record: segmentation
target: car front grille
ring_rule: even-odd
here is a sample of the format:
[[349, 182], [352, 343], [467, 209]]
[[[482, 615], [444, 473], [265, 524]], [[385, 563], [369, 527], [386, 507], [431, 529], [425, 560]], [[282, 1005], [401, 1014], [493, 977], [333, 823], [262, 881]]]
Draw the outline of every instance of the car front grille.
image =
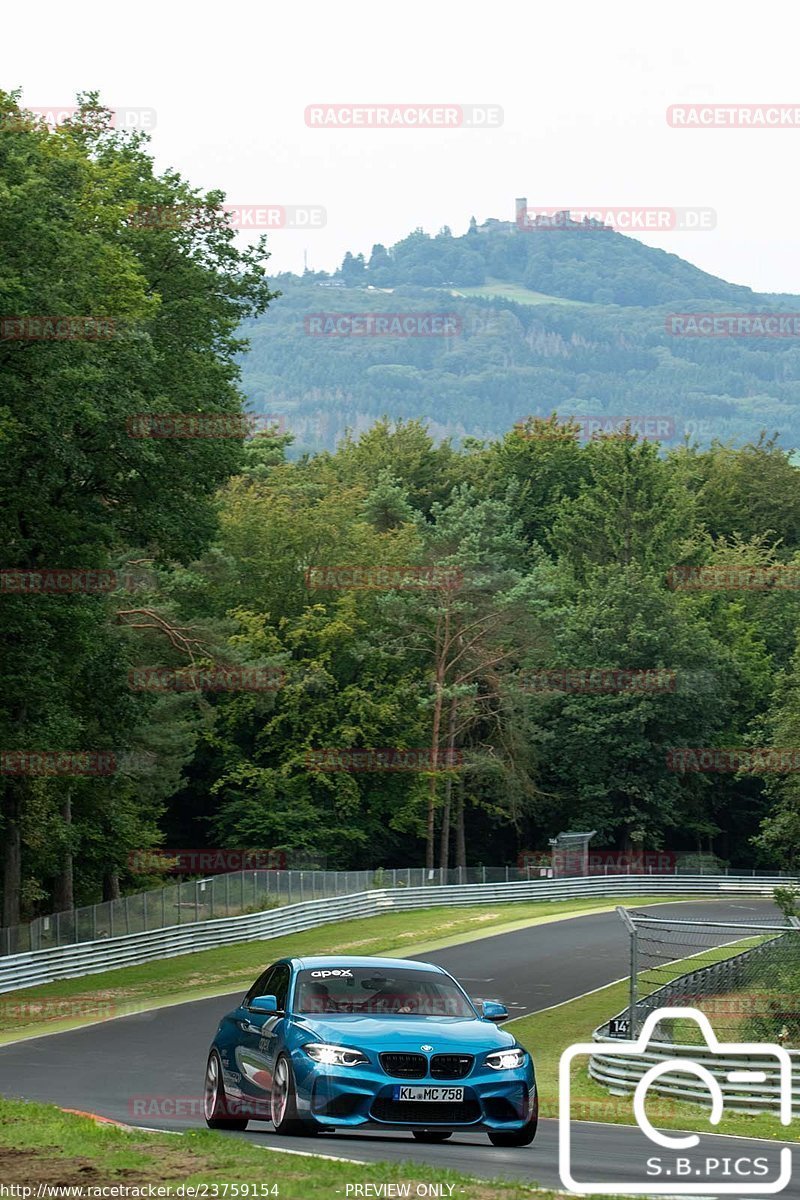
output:
[[480, 1104], [474, 1099], [468, 1099], [462, 1102], [430, 1102], [396, 1101], [390, 1097], [377, 1097], [372, 1106], [371, 1115], [375, 1120], [408, 1124], [416, 1124], [427, 1127], [432, 1124], [455, 1125], [469, 1124], [478, 1121], [481, 1116]]
[[424, 1078], [428, 1069], [428, 1060], [424, 1055], [416, 1053], [398, 1053], [386, 1052], [379, 1055], [379, 1059], [382, 1067], [387, 1074], [400, 1078]]
[[438, 1079], [461, 1079], [470, 1073], [474, 1060], [474, 1056], [467, 1054], [438, 1054], [431, 1057], [430, 1070], [431, 1076]]

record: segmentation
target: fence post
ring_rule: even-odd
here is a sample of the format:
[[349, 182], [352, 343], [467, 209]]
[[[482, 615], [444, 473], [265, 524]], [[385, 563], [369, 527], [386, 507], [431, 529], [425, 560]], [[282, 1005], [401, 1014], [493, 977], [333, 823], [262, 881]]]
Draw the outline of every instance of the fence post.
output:
[[162, 898], [162, 928], [166, 926], [166, 915], [165, 911], [166, 903], [166, 888], [162, 888], [161, 894]]
[[634, 1040], [637, 1034], [636, 1027], [636, 1015], [638, 996], [638, 932], [636, 927], [625, 908], [617, 905], [616, 911], [624, 923], [629, 932], [630, 942], [630, 977], [629, 1000], [629, 1039]]
[[125, 906], [125, 916], [126, 934], [130, 933], [130, 925], [129, 902], [129, 897], [126, 894], [124, 908]]
[[143, 930], [146, 931], [148, 927], [147, 922], [147, 892], [143, 892]]
[[230, 915], [230, 875], [226, 873], [225, 878], [225, 914], [226, 916]]
[[92, 941], [97, 940], [97, 906], [96, 904], [92, 906]]

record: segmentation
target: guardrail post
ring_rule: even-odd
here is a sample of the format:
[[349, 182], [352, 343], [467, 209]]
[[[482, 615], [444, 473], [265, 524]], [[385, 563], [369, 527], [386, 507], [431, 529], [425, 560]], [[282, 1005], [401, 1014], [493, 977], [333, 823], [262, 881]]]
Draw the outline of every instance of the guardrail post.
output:
[[626, 910], [623, 906], [617, 906], [616, 911], [628, 930], [630, 941], [630, 976], [629, 999], [629, 1037], [632, 1041], [636, 1036], [636, 1014], [638, 998], [638, 932], [635, 924]]

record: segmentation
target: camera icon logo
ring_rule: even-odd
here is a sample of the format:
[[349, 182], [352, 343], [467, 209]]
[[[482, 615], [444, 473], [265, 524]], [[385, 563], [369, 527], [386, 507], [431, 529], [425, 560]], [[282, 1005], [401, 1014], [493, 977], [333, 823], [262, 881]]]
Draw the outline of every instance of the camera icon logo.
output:
[[[574, 1044], [562, 1053], [559, 1068], [559, 1172], [564, 1187], [577, 1192], [616, 1195], [667, 1194], [672, 1195], [734, 1195], [741, 1196], [776, 1194], [784, 1189], [792, 1177], [792, 1150], [783, 1146], [777, 1158], [775, 1178], [763, 1179], [771, 1171], [767, 1168], [745, 1170], [740, 1164], [761, 1161], [743, 1155], [735, 1160], [734, 1180], [730, 1181], [732, 1157], [721, 1160], [701, 1152], [695, 1160], [682, 1156], [669, 1157], [674, 1152], [695, 1149], [701, 1142], [700, 1134], [673, 1134], [655, 1129], [644, 1108], [649, 1088], [664, 1076], [693, 1074], [707, 1089], [711, 1103], [709, 1121], [712, 1126], [718, 1125], [723, 1115], [726, 1092], [768, 1084], [777, 1096], [780, 1123], [788, 1126], [792, 1119], [792, 1064], [788, 1050], [772, 1043], [718, 1041], [707, 1015], [691, 1007], [665, 1007], [648, 1014], [638, 1039], [615, 1041], [614, 1045], [594, 1042]], [[574, 1168], [574, 1142], [571, 1115], [571, 1068], [574, 1058], [599, 1054], [606, 1057], [657, 1059], [640, 1075], [633, 1094], [633, 1112], [638, 1128], [650, 1142], [670, 1153], [657, 1158], [648, 1158], [646, 1176], [628, 1182], [576, 1179]], [[650, 1052], [652, 1034], [661, 1021], [670, 1019], [693, 1020], [698, 1024], [707, 1046], [698, 1048], [697, 1060], [686, 1056], [666, 1058]], [[717, 1174], [722, 1161], [726, 1164], [724, 1177]]]

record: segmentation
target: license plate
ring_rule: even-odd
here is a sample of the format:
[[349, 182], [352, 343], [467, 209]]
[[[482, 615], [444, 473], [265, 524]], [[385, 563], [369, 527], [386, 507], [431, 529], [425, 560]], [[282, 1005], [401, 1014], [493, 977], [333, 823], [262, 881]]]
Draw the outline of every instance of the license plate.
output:
[[396, 1085], [393, 1090], [393, 1099], [401, 1101], [428, 1102], [462, 1102], [464, 1098], [464, 1087], [422, 1086], [410, 1086]]

